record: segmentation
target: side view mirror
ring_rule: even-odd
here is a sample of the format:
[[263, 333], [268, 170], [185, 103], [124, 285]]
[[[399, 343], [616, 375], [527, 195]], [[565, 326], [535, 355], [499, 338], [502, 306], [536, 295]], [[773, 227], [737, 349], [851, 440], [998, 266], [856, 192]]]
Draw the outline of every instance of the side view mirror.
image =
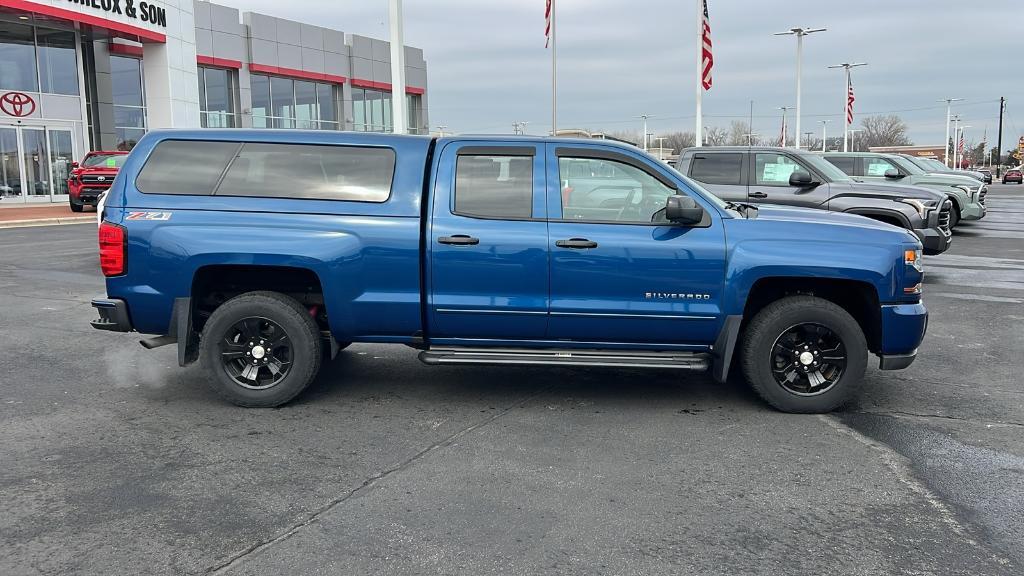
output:
[[884, 177], [888, 179], [900, 179], [904, 177], [898, 170], [892, 168], [885, 170]]
[[75, 161], [72, 161], [71, 163], [71, 167], [74, 168], [78, 168], [79, 166], [79, 162]]
[[683, 195], [674, 195], [668, 197], [666, 201], [665, 214], [665, 218], [672, 222], [682, 224], [696, 224], [702, 221], [704, 216], [704, 209], [698, 205], [693, 198]]
[[804, 170], [794, 170], [789, 177], [789, 185], [797, 187], [808, 187], [813, 185], [813, 181], [810, 173]]

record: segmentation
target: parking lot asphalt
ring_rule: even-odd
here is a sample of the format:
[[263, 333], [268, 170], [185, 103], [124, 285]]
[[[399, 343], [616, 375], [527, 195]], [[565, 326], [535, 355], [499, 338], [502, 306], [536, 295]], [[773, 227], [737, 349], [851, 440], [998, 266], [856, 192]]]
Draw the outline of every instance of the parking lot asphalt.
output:
[[1020, 574], [1024, 568], [1024, 399], [1019, 378], [1024, 362], [1024, 186], [991, 186], [986, 219], [958, 227], [950, 252], [926, 259], [926, 302], [932, 316], [917, 363], [901, 373], [869, 369], [864, 394], [855, 406], [828, 416], [786, 415], [771, 410], [737, 381], [720, 386], [709, 379], [659, 371], [422, 366], [410, 348], [356, 345], [342, 353], [296, 401], [278, 410], [246, 410], [225, 404], [206, 388], [201, 367], [178, 368], [172, 346], [146, 352], [129, 335], [94, 332], [89, 299], [103, 292], [95, 249], [95, 224], [0, 230], [0, 500], [0, 575], [62, 574]]

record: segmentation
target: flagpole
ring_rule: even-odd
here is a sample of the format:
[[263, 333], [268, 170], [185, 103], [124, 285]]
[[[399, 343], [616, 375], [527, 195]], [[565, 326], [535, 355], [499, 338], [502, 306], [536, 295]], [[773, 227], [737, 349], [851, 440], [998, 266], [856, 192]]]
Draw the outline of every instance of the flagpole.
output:
[[696, 15], [696, 80], [695, 84], [696, 90], [695, 101], [696, 105], [695, 114], [695, 143], [696, 147], [701, 147], [703, 143], [702, 109], [703, 81], [703, 59], [702, 55], [703, 45], [703, 33], [704, 19], [703, 0], [696, 0]]
[[551, 22], [550, 40], [551, 44], [552, 68], [552, 136], [557, 136], [557, 71], [556, 48], [556, 0], [551, 0], [551, 14], [550, 18]]

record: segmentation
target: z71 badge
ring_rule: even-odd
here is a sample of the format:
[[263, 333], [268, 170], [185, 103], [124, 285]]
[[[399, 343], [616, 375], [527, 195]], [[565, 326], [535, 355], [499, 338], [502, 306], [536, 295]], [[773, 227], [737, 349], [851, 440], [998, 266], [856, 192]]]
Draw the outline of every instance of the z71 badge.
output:
[[140, 220], [161, 221], [165, 221], [170, 219], [172, 212], [129, 212], [125, 220]]

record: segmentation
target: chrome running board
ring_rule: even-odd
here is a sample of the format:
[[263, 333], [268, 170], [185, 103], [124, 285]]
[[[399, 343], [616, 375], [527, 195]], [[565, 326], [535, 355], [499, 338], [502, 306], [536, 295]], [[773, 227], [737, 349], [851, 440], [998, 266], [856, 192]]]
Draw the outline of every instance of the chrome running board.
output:
[[472, 364], [585, 366], [678, 369], [704, 371], [710, 367], [711, 356], [705, 353], [683, 352], [678, 351], [662, 352], [612, 350], [472, 348], [443, 347], [445, 348], [432, 348], [419, 354], [419, 359], [424, 363], [430, 365], [449, 365]]

